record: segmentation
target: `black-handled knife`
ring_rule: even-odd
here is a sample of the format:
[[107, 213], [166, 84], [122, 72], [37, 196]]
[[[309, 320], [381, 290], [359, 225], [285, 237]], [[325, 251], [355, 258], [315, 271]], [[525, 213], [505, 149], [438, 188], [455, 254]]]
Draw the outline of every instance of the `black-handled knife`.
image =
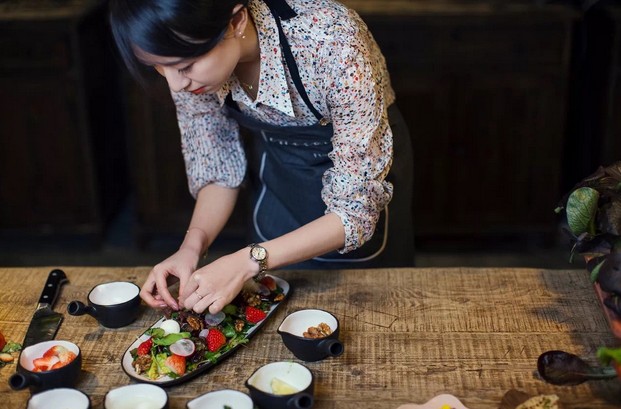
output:
[[68, 282], [66, 275], [61, 269], [54, 269], [49, 274], [35, 311], [32, 318], [23, 343], [23, 348], [39, 342], [55, 339], [54, 338], [63, 319], [63, 315], [53, 311], [53, 307], [58, 297], [62, 285]]

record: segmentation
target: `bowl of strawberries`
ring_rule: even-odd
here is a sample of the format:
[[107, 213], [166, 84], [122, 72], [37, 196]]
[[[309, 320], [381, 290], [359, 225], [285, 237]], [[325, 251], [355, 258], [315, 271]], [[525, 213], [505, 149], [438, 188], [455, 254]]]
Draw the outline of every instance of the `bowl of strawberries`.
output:
[[12, 389], [17, 390], [28, 388], [33, 393], [55, 388], [70, 388], [75, 385], [80, 375], [82, 359], [80, 348], [75, 344], [69, 341], [57, 340], [51, 340], [38, 343], [25, 348], [20, 355], [17, 367], [17, 372], [9, 378], [9, 384]]

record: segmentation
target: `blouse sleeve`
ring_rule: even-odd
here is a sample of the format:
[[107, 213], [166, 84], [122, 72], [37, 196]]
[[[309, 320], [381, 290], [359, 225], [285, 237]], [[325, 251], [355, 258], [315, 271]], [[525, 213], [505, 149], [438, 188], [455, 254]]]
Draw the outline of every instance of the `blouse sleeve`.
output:
[[181, 143], [190, 193], [196, 198], [201, 188], [210, 183], [232, 188], [238, 187], [243, 180], [246, 170], [246, 160], [239, 134], [239, 129], [237, 123], [225, 115], [216, 96], [212, 94], [195, 95], [187, 92], [172, 92], [172, 96], [176, 106], [178, 123], [181, 134]]
[[343, 45], [336, 56], [332, 59], [334, 66], [328, 72], [333, 73], [329, 83], [328, 102], [334, 129], [332, 159], [334, 167], [327, 170], [323, 177], [322, 198], [327, 205], [327, 212], [333, 212], [339, 215], [344, 225], [346, 238], [344, 247], [338, 251], [345, 253], [360, 247], [372, 237], [381, 212], [392, 198], [393, 185], [385, 180], [391, 166], [393, 153], [392, 134], [388, 121], [385, 94], [386, 78], [382, 78], [383, 72], [377, 58], [384, 60], [377, 50], [369, 49], [369, 42], [364, 39], [364, 34], [359, 31], [352, 40]]

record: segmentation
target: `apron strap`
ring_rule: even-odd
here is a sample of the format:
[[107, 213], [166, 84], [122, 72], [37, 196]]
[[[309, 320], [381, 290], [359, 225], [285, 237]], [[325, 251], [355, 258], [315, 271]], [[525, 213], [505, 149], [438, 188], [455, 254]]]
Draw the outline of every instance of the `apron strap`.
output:
[[297, 16], [297, 13], [288, 4], [285, 0], [263, 0], [268, 6], [273, 13], [275, 12], [282, 20], [288, 20], [292, 18]]
[[285, 60], [293, 81], [298, 92], [307, 106], [322, 126], [329, 124], [329, 120], [325, 118], [313, 105], [308, 96], [301, 80], [298, 67], [287, 39], [282, 28], [281, 20], [287, 20], [298, 15], [287, 3], [286, 0], [263, 0], [268, 6], [277, 24], [281, 46]]

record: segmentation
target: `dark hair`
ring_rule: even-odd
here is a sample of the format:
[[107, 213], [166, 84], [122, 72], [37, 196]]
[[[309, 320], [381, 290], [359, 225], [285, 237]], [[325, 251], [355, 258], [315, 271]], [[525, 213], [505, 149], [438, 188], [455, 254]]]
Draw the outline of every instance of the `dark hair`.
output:
[[238, 4], [247, 5], [248, 0], [110, 0], [109, 5], [109, 17], [113, 36], [122, 58], [131, 73], [139, 80], [144, 79], [143, 65], [139, 61], [134, 53], [134, 46], [152, 55], [185, 58], [193, 58], [209, 52], [224, 36], [234, 8]]

